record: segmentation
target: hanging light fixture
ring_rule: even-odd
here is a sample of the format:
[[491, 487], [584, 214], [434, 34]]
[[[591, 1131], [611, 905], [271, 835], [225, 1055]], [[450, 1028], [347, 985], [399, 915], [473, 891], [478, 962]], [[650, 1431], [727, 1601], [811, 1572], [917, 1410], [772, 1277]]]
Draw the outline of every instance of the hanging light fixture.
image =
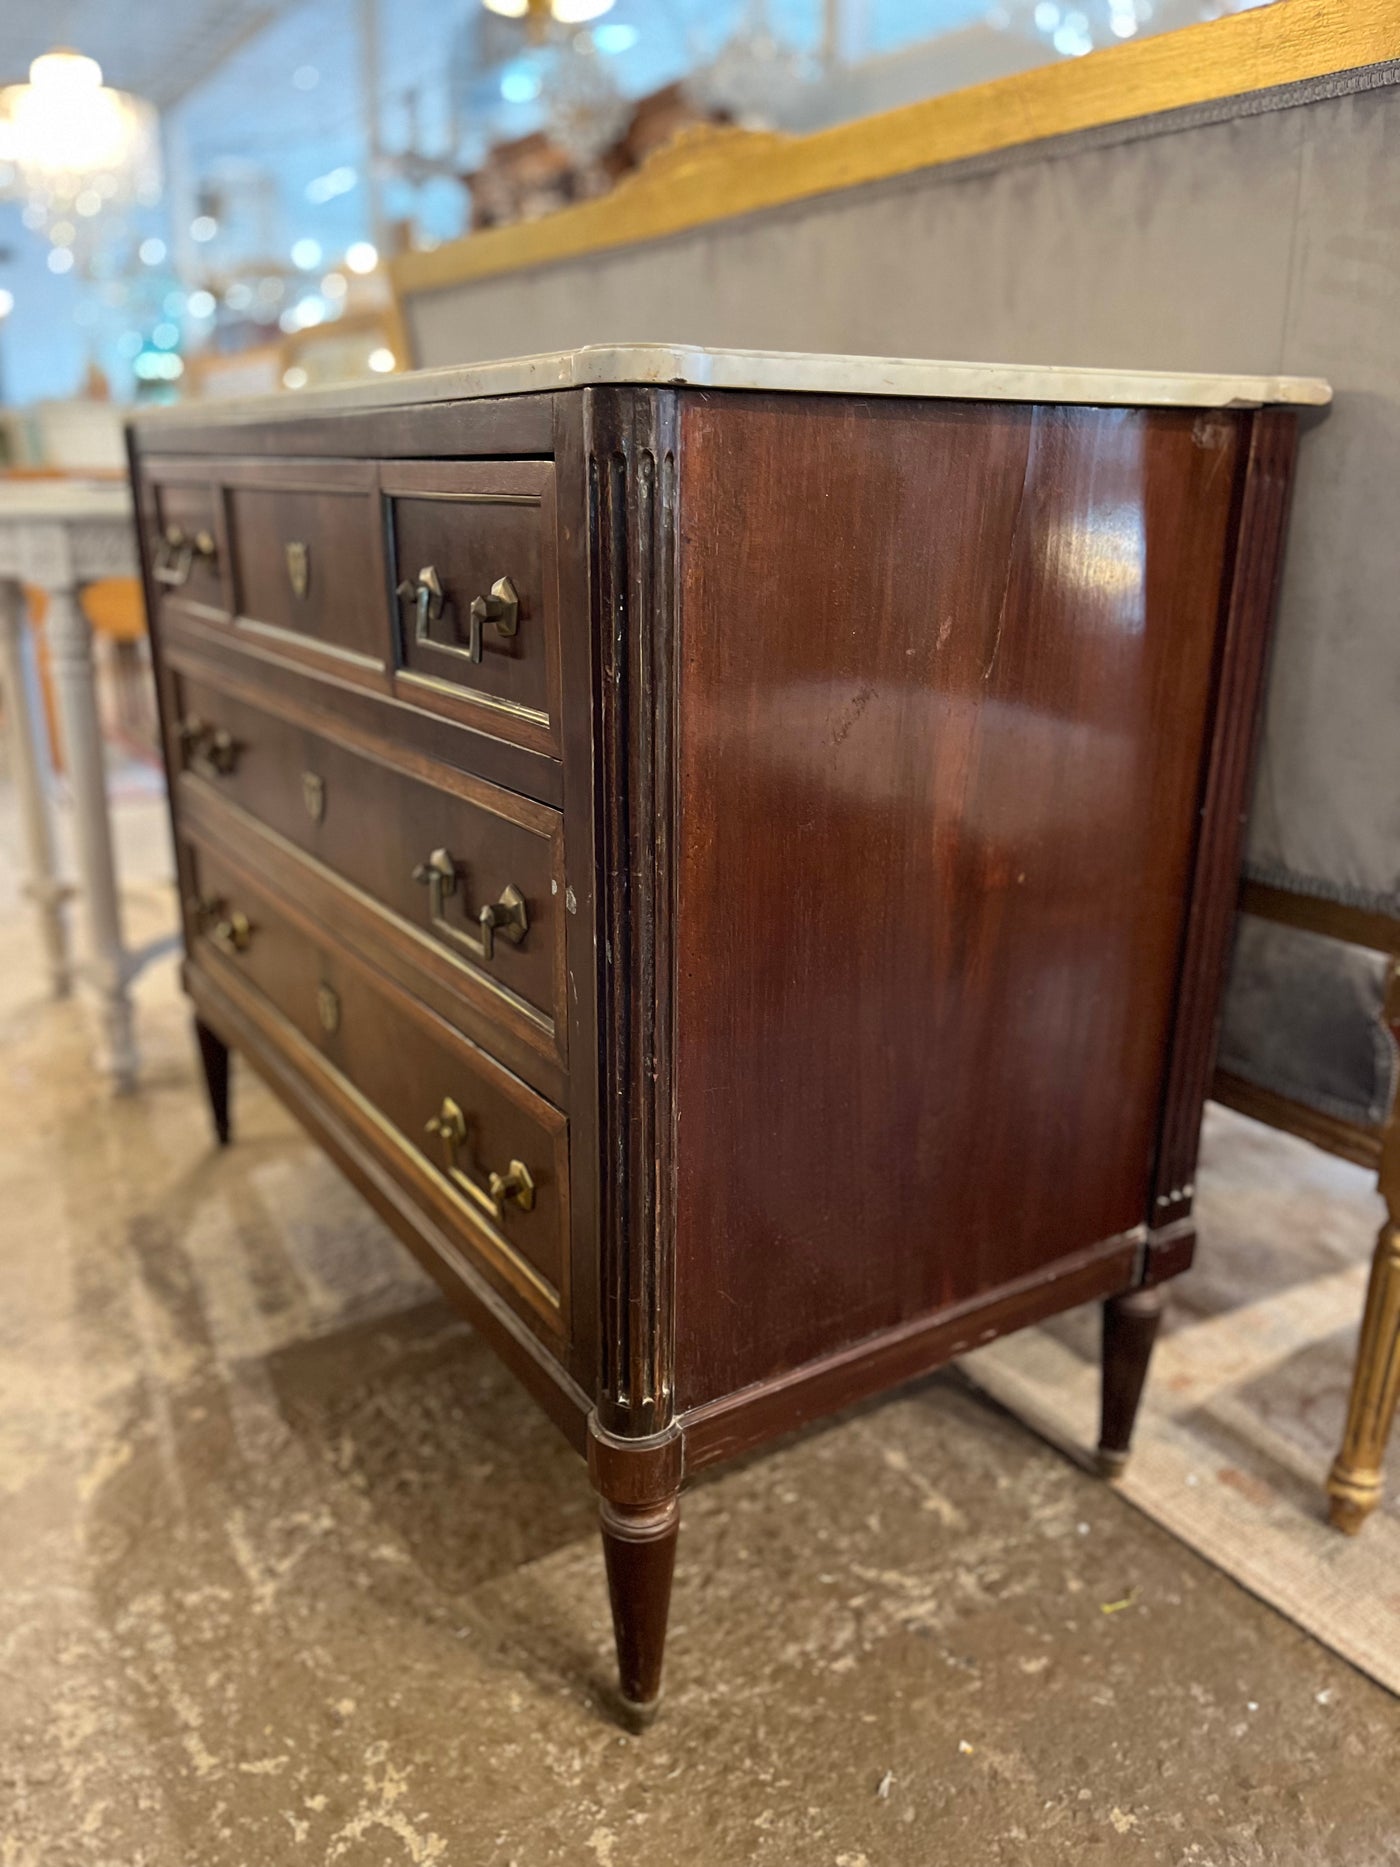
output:
[[506, 18], [526, 20], [534, 25], [547, 26], [552, 23], [566, 26], [586, 23], [611, 10], [615, 0], [483, 0], [483, 5], [489, 11]]
[[29, 224], [64, 228], [71, 245], [73, 224], [91, 220], [106, 208], [154, 203], [161, 189], [156, 111], [142, 100], [107, 87], [98, 62], [70, 50], [56, 49], [32, 61], [28, 83], [0, 88], [0, 171], [9, 171], [8, 191], [25, 199]]

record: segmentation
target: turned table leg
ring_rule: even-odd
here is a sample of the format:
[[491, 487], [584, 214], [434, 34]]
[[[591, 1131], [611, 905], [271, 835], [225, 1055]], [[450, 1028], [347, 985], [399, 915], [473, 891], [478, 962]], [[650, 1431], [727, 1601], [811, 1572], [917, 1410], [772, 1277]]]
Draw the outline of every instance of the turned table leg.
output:
[[1126, 1466], [1134, 1424], [1163, 1307], [1164, 1295], [1162, 1287], [1132, 1291], [1108, 1300], [1103, 1306], [1101, 1425], [1098, 1456], [1099, 1470], [1104, 1477], [1117, 1477]]
[[51, 771], [40, 711], [36, 703], [22, 586], [16, 579], [0, 578], [0, 679], [6, 702], [12, 776], [20, 805], [28, 871], [26, 889], [37, 909], [53, 996], [66, 996], [71, 986], [65, 908], [68, 891], [58, 879], [50, 788]]
[[230, 1097], [230, 1054], [228, 1046], [202, 1020], [195, 1018], [194, 1026], [213, 1123], [219, 1145], [227, 1146], [230, 1139], [229, 1103]]
[[133, 1088], [137, 1063], [129, 985], [131, 966], [123, 941], [95, 688], [91, 630], [72, 587], [51, 590], [48, 639], [67, 770], [73, 799], [78, 871], [88, 933], [88, 974], [97, 997], [101, 1026], [100, 1065], [119, 1093]]
[[600, 1518], [623, 1711], [630, 1725], [643, 1728], [655, 1717], [660, 1702], [662, 1669], [679, 1524], [679, 1496], [682, 1473], [682, 1442], [674, 1425], [638, 1437], [625, 1437], [606, 1430], [595, 1413], [588, 1422], [589, 1472], [600, 1499]]
[[624, 1709], [635, 1723], [645, 1725], [653, 1719], [660, 1704], [662, 1670], [679, 1522], [679, 1498], [674, 1496], [655, 1505], [621, 1506], [601, 1500], [600, 1518], [619, 1671], [620, 1691]]
[[[1393, 1106], [1382, 1137], [1379, 1183], [1387, 1211], [1373, 1257], [1342, 1446], [1327, 1478], [1331, 1524], [1349, 1534], [1356, 1534], [1379, 1502], [1383, 1488], [1383, 1460], [1400, 1393], [1400, 1110]], [[1390, 960], [1383, 1016], [1394, 1044], [1400, 1047], [1400, 960]]]

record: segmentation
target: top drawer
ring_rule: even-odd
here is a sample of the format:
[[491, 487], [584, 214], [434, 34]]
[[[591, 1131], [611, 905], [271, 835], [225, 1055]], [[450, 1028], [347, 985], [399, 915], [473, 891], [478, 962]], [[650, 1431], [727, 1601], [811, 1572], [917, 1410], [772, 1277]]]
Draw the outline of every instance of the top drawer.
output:
[[[185, 606], [234, 623], [234, 632], [265, 651], [382, 692], [528, 750], [559, 757], [560, 675], [555, 469], [548, 460], [400, 462], [352, 459], [220, 459], [201, 464], [206, 483], [152, 479], [145, 506], [154, 579], [178, 578]], [[165, 526], [178, 539], [174, 546], [160, 543]]]
[[362, 461], [278, 461], [229, 463], [222, 469], [239, 625], [296, 657], [341, 664], [340, 671], [383, 672], [388, 644], [384, 565], [375, 463]]
[[547, 462], [440, 462], [387, 463], [380, 469], [398, 611], [398, 685], [405, 696], [484, 730], [545, 751], [558, 752], [559, 678], [554, 468]]

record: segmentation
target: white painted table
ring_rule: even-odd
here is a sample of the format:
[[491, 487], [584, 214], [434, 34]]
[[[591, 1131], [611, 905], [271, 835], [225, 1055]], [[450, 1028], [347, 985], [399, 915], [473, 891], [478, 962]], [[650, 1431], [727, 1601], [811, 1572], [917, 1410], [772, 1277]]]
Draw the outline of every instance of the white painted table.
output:
[[139, 964], [124, 945], [96, 697], [91, 629], [77, 598], [83, 585], [98, 578], [139, 574], [130, 491], [123, 485], [39, 480], [0, 485], [0, 674], [8, 705], [14, 775], [23, 817], [29, 869], [28, 890], [36, 905], [54, 993], [66, 994], [75, 975], [69, 955], [65, 902], [70, 892], [58, 876], [52, 809], [52, 774], [37, 693], [22, 585], [40, 586], [49, 598], [47, 637], [68, 781], [73, 801], [78, 882], [88, 936], [85, 963], [77, 970], [96, 998], [100, 1018], [99, 1065], [120, 1093], [133, 1087], [137, 1064], [129, 987]]

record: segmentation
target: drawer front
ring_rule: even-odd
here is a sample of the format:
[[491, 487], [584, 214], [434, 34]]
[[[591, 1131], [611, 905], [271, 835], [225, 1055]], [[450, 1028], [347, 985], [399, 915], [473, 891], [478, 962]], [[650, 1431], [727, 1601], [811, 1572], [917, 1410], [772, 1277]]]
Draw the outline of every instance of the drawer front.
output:
[[189, 778], [227, 798], [389, 910], [407, 932], [427, 941], [463, 975], [459, 984], [493, 1015], [547, 1039], [547, 1051], [562, 1058], [565, 1041], [562, 817], [558, 812], [462, 773], [438, 767], [431, 783], [195, 679], [179, 674], [178, 747], [172, 749]]
[[492, 733], [544, 750], [558, 749], [558, 617], [553, 466], [539, 462], [385, 463], [381, 471], [397, 605], [399, 683], [419, 704], [438, 708]]
[[240, 626], [288, 650], [363, 673], [385, 670], [390, 628], [374, 463], [354, 461], [228, 463], [225, 469], [228, 525]]
[[152, 583], [158, 602], [177, 602], [189, 608], [222, 618], [227, 616], [222, 516], [218, 489], [210, 483], [193, 480], [154, 481], [149, 488], [144, 520], [147, 532], [147, 549]]
[[557, 1338], [567, 1312], [568, 1154], [566, 1116], [388, 981], [337, 948], [332, 932], [284, 913], [242, 871], [209, 850], [186, 843], [186, 872], [194, 887], [186, 902], [186, 934], [194, 963], [221, 982], [232, 979], [259, 995], [316, 1050], [373, 1118], [374, 1146], [467, 1245], [509, 1295]]

